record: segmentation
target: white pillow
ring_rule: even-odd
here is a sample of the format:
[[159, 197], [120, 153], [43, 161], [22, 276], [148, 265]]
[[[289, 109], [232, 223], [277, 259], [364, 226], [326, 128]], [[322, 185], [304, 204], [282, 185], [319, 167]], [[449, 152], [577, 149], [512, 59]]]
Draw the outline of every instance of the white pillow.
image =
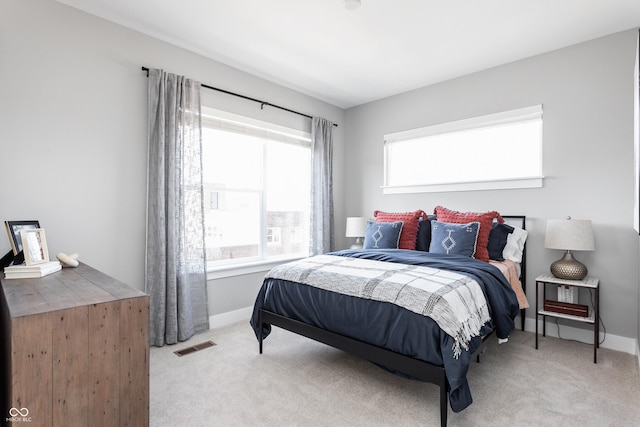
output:
[[509, 234], [507, 238], [507, 242], [503, 251], [503, 258], [511, 260], [517, 263], [521, 263], [525, 243], [528, 233], [526, 230], [520, 228], [514, 227], [513, 232]]

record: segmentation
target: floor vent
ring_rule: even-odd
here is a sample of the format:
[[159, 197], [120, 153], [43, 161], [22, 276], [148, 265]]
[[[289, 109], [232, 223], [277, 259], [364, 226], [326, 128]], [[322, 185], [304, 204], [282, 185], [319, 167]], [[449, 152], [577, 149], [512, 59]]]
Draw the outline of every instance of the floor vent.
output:
[[201, 350], [211, 347], [215, 346], [217, 344], [212, 341], [207, 341], [202, 343], [173, 352], [177, 355], [181, 357], [195, 352]]

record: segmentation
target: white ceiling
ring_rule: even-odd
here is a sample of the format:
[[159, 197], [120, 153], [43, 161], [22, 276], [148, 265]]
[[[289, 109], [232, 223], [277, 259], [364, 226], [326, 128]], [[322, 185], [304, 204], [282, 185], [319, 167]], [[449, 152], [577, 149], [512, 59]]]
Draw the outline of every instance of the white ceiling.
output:
[[56, 0], [63, 3], [304, 93], [343, 108], [350, 107], [616, 32], [640, 26], [640, 0], [362, 0], [362, 6], [354, 11], [345, 10], [341, 0]]

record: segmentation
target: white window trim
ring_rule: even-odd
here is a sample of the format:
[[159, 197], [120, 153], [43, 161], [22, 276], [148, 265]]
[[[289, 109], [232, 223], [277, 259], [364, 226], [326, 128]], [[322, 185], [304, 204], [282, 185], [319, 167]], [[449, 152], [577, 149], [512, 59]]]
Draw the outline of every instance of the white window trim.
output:
[[302, 259], [302, 257], [284, 257], [282, 258], [265, 260], [213, 267], [208, 269], [207, 274], [207, 280], [211, 280], [244, 275], [267, 272], [278, 265], [297, 260]]
[[[542, 104], [460, 120], [398, 132], [384, 135], [385, 152], [384, 165], [384, 182], [387, 183], [388, 160], [386, 154], [386, 144], [395, 142], [453, 132], [499, 125], [518, 121], [531, 120], [541, 118], [543, 114]], [[494, 180], [453, 182], [417, 185], [398, 185], [394, 186], [382, 185], [383, 194], [399, 194], [462, 191], [470, 191], [504, 189], [540, 188], [543, 186], [544, 177], [541, 172], [540, 175], [536, 176]], [[542, 145], [540, 155], [540, 165], [542, 165]]]
[[382, 186], [383, 194], [399, 194], [422, 193], [448, 192], [508, 189], [539, 188], [543, 186], [543, 181], [544, 177], [530, 177], [515, 179], [487, 181], [475, 181], [426, 185], [404, 186]]
[[203, 126], [210, 126], [229, 131], [245, 134], [292, 144], [307, 147], [311, 147], [311, 136], [310, 132], [297, 130], [267, 122], [208, 107], [202, 106], [202, 122]]

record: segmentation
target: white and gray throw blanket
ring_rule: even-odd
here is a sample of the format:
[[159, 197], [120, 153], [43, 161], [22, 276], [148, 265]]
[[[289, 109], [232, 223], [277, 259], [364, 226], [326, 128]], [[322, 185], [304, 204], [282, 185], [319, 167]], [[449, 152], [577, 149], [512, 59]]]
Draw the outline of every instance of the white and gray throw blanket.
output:
[[477, 282], [469, 277], [459, 273], [427, 267], [364, 259], [329, 255], [319, 255], [275, 267], [267, 274], [266, 278], [280, 279], [304, 284], [346, 295], [392, 303], [416, 313], [432, 318], [442, 330], [454, 338], [453, 353], [457, 359], [463, 349], [468, 350], [471, 338], [478, 335], [482, 326], [490, 319], [487, 303], [481, 288]]

